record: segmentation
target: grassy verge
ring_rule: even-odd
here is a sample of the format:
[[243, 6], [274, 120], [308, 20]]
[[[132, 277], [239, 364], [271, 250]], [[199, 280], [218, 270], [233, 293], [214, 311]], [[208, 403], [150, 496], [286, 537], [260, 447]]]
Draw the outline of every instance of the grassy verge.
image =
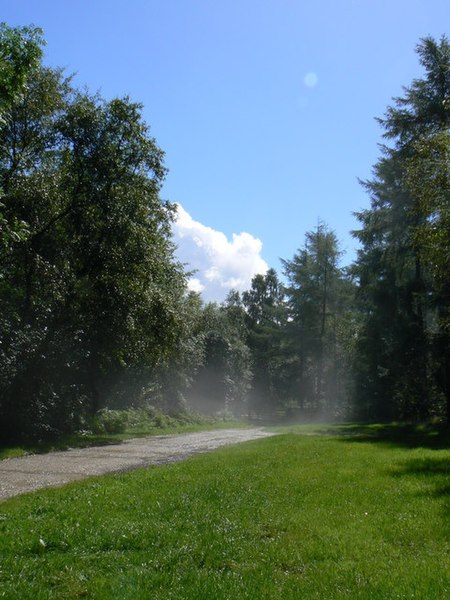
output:
[[156, 413], [156, 417], [150, 416], [144, 411], [129, 410], [127, 411], [107, 411], [116, 415], [118, 423], [111, 423], [110, 415], [103, 415], [96, 423], [95, 431], [91, 430], [63, 436], [58, 439], [36, 444], [9, 447], [0, 447], [0, 459], [11, 458], [33, 453], [43, 453], [71, 448], [80, 448], [99, 445], [115, 444], [131, 438], [158, 435], [164, 435], [229, 428], [249, 427], [242, 421], [217, 420], [199, 415], [183, 414], [172, 418], [161, 413]]
[[450, 430], [446, 424], [441, 423], [437, 424], [429, 423], [420, 424], [394, 423], [374, 424], [348, 423], [336, 424], [324, 424], [286, 425], [270, 427], [270, 430], [279, 433], [291, 433], [301, 435], [316, 435], [342, 437], [361, 442], [378, 442], [396, 447], [400, 446], [412, 448], [423, 447], [437, 449], [450, 449]]
[[424, 598], [447, 598], [450, 593], [450, 449], [428, 446], [427, 436], [405, 445], [403, 432], [387, 440], [378, 435], [369, 439], [360, 432], [353, 435], [296, 435], [299, 431], [220, 450], [210, 454], [196, 456], [183, 463], [94, 479], [13, 499], [0, 504], [0, 594], [9, 599], [77, 598], [164, 599], [255, 599]]

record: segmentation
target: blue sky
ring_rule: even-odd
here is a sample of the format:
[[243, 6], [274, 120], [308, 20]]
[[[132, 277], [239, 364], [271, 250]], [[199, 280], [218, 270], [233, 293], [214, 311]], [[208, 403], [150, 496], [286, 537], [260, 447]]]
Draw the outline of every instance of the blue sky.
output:
[[354, 259], [356, 243], [348, 232], [358, 226], [351, 213], [369, 206], [369, 200], [357, 181], [368, 177], [379, 154], [381, 131], [375, 120], [411, 80], [423, 74], [414, 49], [421, 37], [445, 35], [450, 13], [448, 0], [127, 0], [1, 0], [0, 20], [12, 25], [34, 24], [43, 27], [47, 43], [44, 62], [77, 73], [76, 82], [109, 98], [126, 95], [144, 104], [144, 116], [160, 146], [165, 150], [169, 174], [161, 195], [181, 205], [179, 222], [174, 233], [180, 248], [180, 257], [198, 271], [192, 288], [202, 290], [205, 298], [222, 300], [229, 286], [247, 288], [252, 274], [269, 266], [281, 270], [279, 258], [290, 259], [303, 242], [305, 232], [315, 228], [320, 218], [334, 229], [346, 253], [344, 264]]

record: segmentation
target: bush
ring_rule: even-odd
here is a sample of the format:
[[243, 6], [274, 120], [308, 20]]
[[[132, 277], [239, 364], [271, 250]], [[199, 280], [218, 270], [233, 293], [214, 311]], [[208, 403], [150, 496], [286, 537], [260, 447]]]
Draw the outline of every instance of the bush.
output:
[[93, 432], [97, 434], [106, 433], [111, 434], [118, 433], [122, 433], [126, 431], [128, 423], [128, 416], [127, 411], [105, 409], [101, 409], [95, 416], [93, 424]]
[[224, 420], [226, 415], [221, 415], [216, 419], [189, 412], [183, 412], [169, 415], [164, 413], [159, 409], [149, 405], [144, 408], [122, 410], [102, 409], [98, 411], [92, 423], [92, 432], [96, 434], [114, 434], [128, 432], [144, 433], [153, 429], [161, 429], [174, 428], [186, 425], [194, 425], [212, 423], [218, 420]]

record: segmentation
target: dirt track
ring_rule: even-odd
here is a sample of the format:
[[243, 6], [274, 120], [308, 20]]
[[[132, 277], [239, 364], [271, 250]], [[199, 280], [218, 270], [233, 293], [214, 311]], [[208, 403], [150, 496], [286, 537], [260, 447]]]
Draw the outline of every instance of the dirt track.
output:
[[209, 451], [222, 446], [273, 435], [261, 429], [233, 429], [174, 435], [132, 439], [119, 444], [79, 449], [0, 460], [0, 500], [48, 486], [57, 486], [90, 476], [180, 461], [194, 454]]

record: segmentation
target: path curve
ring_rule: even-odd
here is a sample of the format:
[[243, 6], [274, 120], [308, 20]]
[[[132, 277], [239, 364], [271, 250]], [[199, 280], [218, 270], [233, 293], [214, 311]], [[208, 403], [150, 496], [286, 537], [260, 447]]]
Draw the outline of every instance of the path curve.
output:
[[82, 479], [91, 476], [180, 461], [194, 454], [213, 450], [222, 446], [275, 435], [260, 428], [250, 429], [229, 429], [131, 439], [118, 444], [77, 449], [0, 460], [0, 501], [24, 493], [50, 486], [59, 486], [69, 482]]

